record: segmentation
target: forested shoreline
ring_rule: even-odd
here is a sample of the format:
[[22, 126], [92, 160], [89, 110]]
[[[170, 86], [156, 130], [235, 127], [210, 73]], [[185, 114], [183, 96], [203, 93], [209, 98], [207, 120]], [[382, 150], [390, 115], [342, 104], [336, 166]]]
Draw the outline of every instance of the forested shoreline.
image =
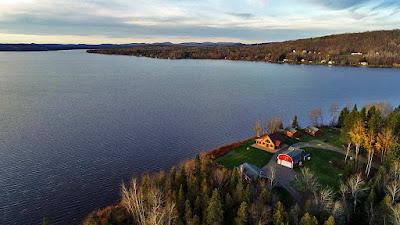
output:
[[278, 63], [322, 65], [360, 66], [379, 67], [400, 67], [400, 30], [392, 30], [388, 31], [376, 31], [360, 33], [350, 33], [290, 41], [266, 43], [247, 45], [219, 46], [199, 46], [163, 45], [148, 45], [116, 49], [102, 49], [88, 50], [89, 53], [95, 53], [117, 55], [128, 55], [167, 59], [219, 59], [232, 60], [255, 61]]
[[[130, 182], [121, 186], [121, 201], [116, 205], [94, 211], [83, 221], [83, 225], [102, 225], [109, 224], [122, 225], [135, 224], [154, 225], [158, 224], [201, 225], [221, 225], [225, 224], [246, 225], [254, 224], [279, 225], [320, 225], [370, 224], [383, 225], [400, 223], [400, 146], [398, 139], [400, 132], [400, 106], [395, 108], [383, 103], [366, 105], [363, 109], [345, 107], [340, 112], [336, 110], [329, 125], [340, 130], [340, 140], [344, 147], [344, 151], [351, 152], [355, 158], [351, 159], [349, 153], [342, 157], [343, 169], [338, 190], [332, 187], [322, 185], [313, 171], [307, 168], [301, 168], [293, 185], [301, 194], [303, 200], [300, 204], [294, 201], [286, 191], [278, 186], [273, 179], [246, 182], [241, 176], [239, 170], [226, 168], [215, 162], [215, 157], [211, 154], [202, 154], [166, 171], [134, 177]], [[312, 110], [310, 114], [310, 121], [318, 120]], [[297, 116], [289, 126], [298, 126]], [[360, 157], [369, 158], [367, 163], [361, 162]], [[372, 168], [372, 162], [378, 163], [380, 167]]]

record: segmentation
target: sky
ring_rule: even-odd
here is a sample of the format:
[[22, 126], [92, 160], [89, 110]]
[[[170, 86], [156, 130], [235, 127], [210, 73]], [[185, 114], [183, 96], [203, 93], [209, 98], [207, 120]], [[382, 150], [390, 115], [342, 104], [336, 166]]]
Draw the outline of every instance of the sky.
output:
[[197, 41], [255, 43], [288, 40], [339, 33], [394, 29], [400, 28], [400, 0], [0, 0], [0, 43], [81, 43], [94, 44], [105, 43], [162, 42], [167, 41], [176, 43]]

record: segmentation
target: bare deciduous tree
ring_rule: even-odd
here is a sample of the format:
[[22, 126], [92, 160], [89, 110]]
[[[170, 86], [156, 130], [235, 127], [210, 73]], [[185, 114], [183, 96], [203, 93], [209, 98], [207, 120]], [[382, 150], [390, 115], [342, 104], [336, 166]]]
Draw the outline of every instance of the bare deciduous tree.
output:
[[271, 119], [267, 122], [267, 128], [268, 132], [273, 133], [277, 131], [282, 128], [283, 128], [283, 123], [281, 118], [279, 117], [275, 117]]
[[336, 103], [335, 103], [331, 105], [330, 109], [331, 121], [331, 125], [335, 125], [338, 117], [339, 109], [339, 105]]
[[393, 181], [386, 185], [386, 191], [390, 196], [392, 200], [392, 204], [394, 204], [398, 198], [400, 193], [400, 181], [396, 180], [393, 180]]
[[309, 192], [313, 193], [313, 194], [319, 189], [320, 185], [317, 178], [315, 176], [311, 171], [309, 168], [303, 168], [299, 171], [301, 171], [300, 175], [296, 176], [295, 180], [295, 184], [300, 191]]
[[355, 213], [356, 209], [357, 203], [359, 200], [359, 195], [361, 194], [369, 188], [365, 187], [365, 182], [362, 178], [361, 174], [357, 174], [350, 177], [347, 182], [348, 189], [353, 199], [353, 210]]
[[274, 187], [276, 179], [276, 168], [272, 166], [270, 166], [269, 169], [269, 180], [271, 188], [272, 189]]
[[256, 124], [254, 129], [256, 133], [256, 137], [260, 137], [262, 135], [263, 131], [262, 125], [260, 120], [256, 121]]
[[163, 194], [159, 189], [155, 187], [151, 187], [149, 191], [145, 194], [140, 190], [137, 184], [137, 180], [133, 178], [130, 183], [130, 187], [128, 187], [124, 184], [122, 184], [121, 189], [121, 193], [122, 197], [121, 204], [138, 224], [147, 225], [173, 225], [176, 217], [175, 208], [175, 204], [166, 202], [165, 201]]
[[227, 169], [223, 168], [218, 168], [213, 171], [212, 176], [214, 182], [219, 189], [222, 189], [227, 184], [228, 180], [228, 174]]
[[309, 117], [312, 125], [314, 126], [318, 126], [320, 123], [322, 126], [323, 122], [323, 116], [321, 108], [316, 108], [312, 109], [309, 113]]

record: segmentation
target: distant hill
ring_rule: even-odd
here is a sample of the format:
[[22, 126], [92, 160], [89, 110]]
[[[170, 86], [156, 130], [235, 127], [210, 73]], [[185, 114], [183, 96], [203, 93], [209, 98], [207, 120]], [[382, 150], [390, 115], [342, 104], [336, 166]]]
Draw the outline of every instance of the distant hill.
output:
[[123, 44], [119, 45], [115, 44], [104, 44], [98, 45], [76, 44], [37, 44], [31, 43], [33, 44], [0, 44], [0, 51], [49, 51], [64, 50], [85, 49], [97, 49], [118, 48], [124, 48], [138, 46], [146, 45], [145, 43], [141, 43]]
[[170, 42], [164, 42], [162, 43], [141, 43], [119, 44], [102, 44], [98, 45], [78, 44], [34, 44], [36, 43], [28, 44], [0, 44], [0, 51], [50, 51], [63, 50], [86, 49], [107, 49], [114, 48], [112, 49], [120, 48], [124, 48], [142, 46], [229, 46], [242, 45], [241, 43], [219, 42], [215, 43], [211, 42], [206, 42], [202, 43], [192, 42], [174, 44]]
[[88, 50], [89, 53], [128, 55], [170, 59], [221, 59], [234, 60], [261, 61], [279, 63], [304, 64], [319, 64], [361, 66], [388, 67], [400, 67], [400, 30], [391, 30], [389, 31], [377, 31], [358, 33], [350, 33], [289, 41], [244, 45], [239, 43], [223, 44], [219, 43], [209, 44], [159, 44], [136, 46], [127, 48]]

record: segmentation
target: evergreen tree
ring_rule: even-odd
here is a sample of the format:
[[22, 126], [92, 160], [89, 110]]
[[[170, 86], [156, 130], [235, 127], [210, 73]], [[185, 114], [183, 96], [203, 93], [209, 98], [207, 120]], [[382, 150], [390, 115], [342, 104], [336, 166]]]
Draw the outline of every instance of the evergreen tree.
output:
[[49, 225], [50, 224], [48, 219], [46, 216], [44, 219], [43, 217], [42, 225]]
[[276, 225], [284, 225], [286, 223], [287, 219], [287, 214], [282, 203], [280, 201], [276, 204], [275, 209], [273, 216], [273, 224]]
[[228, 224], [233, 224], [233, 219], [235, 215], [234, 212], [234, 202], [230, 194], [228, 193], [227, 192], [225, 196], [224, 207], [225, 216], [226, 220], [225, 223]]
[[292, 120], [291, 127], [294, 128], [299, 128], [298, 119], [296, 114]]
[[193, 218], [193, 215], [191, 205], [188, 199], [187, 201], [186, 199], [185, 204], [185, 215], [184, 217], [186, 224], [190, 224]]
[[187, 225], [200, 225], [200, 220], [199, 216], [195, 215], [194, 216], [192, 220], [191, 220], [190, 224]]
[[216, 225], [223, 224], [224, 220], [223, 210], [221, 202], [219, 193], [217, 189], [214, 189], [213, 193], [208, 205], [207, 210], [206, 220], [206, 224], [211, 225]]
[[185, 203], [185, 197], [182, 185], [181, 185], [179, 189], [178, 195], [176, 199], [177, 199], [176, 206], [177, 204], [177, 209], [180, 216], [181, 217], [185, 216], [184, 215]]
[[242, 179], [238, 179], [235, 189], [234, 193], [233, 194], [234, 200], [236, 204], [240, 204], [244, 199], [243, 197], [244, 193], [243, 194], [244, 190], [243, 183]]
[[335, 221], [333, 217], [334, 216], [330, 216], [324, 223], [324, 225], [335, 225]]
[[309, 213], [305, 213], [303, 217], [301, 219], [299, 225], [318, 225], [318, 222], [315, 216], [311, 216]]
[[344, 107], [340, 113], [338, 120], [338, 125], [339, 127], [343, 127], [344, 125], [344, 121], [345, 119], [349, 114], [350, 113], [347, 107]]
[[378, 133], [380, 130], [383, 124], [383, 121], [381, 113], [379, 110], [377, 110], [375, 106], [373, 106], [368, 110], [367, 117], [367, 125], [368, 129], [375, 133]]
[[248, 221], [248, 206], [246, 202], [242, 202], [238, 210], [237, 215], [235, 219], [235, 225], [246, 225]]

